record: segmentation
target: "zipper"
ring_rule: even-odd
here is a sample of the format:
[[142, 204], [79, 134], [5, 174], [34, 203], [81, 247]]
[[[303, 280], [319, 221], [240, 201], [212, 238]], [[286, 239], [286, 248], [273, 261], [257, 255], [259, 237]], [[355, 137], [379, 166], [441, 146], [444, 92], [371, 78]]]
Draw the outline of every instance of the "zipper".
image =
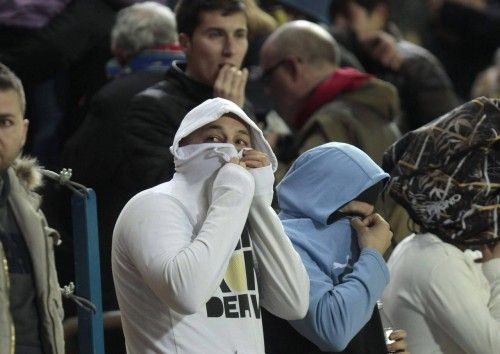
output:
[[42, 233], [44, 237], [45, 254], [46, 258], [47, 266], [46, 272], [47, 276], [47, 297], [46, 301], [47, 315], [51, 320], [52, 334], [52, 342], [54, 353], [57, 353], [58, 345], [57, 335], [56, 330], [56, 323], [57, 319], [54, 318], [55, 307], [55, 303], [52, 303], [57, 300], [52, 298], [51, 279], [51, 266], [50, 264], [51, 260], [50, 247], [48, 246], [48, 242], [53, 242], [52, 237], [46, 234], [46, 231], [44, 227], [44, 223], [42, 220]]
[[[10, 348], [9, 353], [11, 354], [15, 354], [15, 329], [14, 324], [12, 320], [12, 318], [11, 317], [9, 322], [10, 328], [10, 334], [11, 332], [10, 341]], [[4, 254], [2, 260], [4, 273], [5, 275], [7, 292], [9, 295], [10, 289], [9, 266]]]

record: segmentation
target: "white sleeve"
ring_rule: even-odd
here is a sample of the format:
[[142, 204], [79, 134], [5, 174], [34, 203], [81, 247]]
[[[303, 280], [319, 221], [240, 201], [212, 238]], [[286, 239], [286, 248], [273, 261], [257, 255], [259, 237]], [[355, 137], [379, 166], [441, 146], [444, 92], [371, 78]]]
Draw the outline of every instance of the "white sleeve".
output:
[[496, 258], [482, 264], [482, 268], [483, 272], [489, 283], [491, 288], [489, 301], [488, 305], [491, 315], [500, 323], [500, 259]]
[[146, 196], [146, 200], [131, 206], [127, 215], [121, 215], [128, 219], [121, 227], [121, 232], [126, 234], [128, 253], [146, 283], [163, 302], [177, 312], [191, 314], [197, 312], [214, 293], [222, 280], [230, 258], [240, 237], [247, 218], [254, 190], [253, 177], [241, 166], [228, 163], [221, 168], [213, 184], [212, 201], [200, 231], [194, 236], [193, 226], [188, 217], [189, 213], [175, 198], [159, 194]]
[[267, 167], [250, 170], [255, 179], [255, 192], [249, 215], [250, 230], [257, 263], [261, 305], [275, 315], [287, 320], [302, 319], [307, 312], [309, 301], [309, 278], [300, 257], [293, 247], [292, 243], [285, 233], [280, 220], [271, 206], [274, 179], [271, 167]]
[[466, 353], [496, 353], [500, 347], [500, 260], [489, 261], [486, 266], [491, 271], [489, 282], [481, 272], [478, 265], [457, 257], [448, 257], [431, 272], [429, 279], [429, 290], [424, 295], [424, 299], [430, 319], [438, 324]]

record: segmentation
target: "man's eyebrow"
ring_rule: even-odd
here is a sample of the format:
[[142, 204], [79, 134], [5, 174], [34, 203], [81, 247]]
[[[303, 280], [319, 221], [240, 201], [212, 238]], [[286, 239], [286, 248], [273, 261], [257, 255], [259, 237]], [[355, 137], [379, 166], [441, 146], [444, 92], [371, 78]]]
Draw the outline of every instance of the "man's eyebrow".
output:
[[224, 28], [220, 27], [212, 26], [214, 27], [208, 27], [203, 30], [206, 32], [213, 31], [217, 31], [226, 32], [226, 30]]
[[[226, 33], [229, 32], [231, 32], [231, 30], [226, 29], [222, 27], [212, 26], [213, 27], [208, 27], [204, 29], [204, 32], [214, 31], [218, 31]], [[235, 29], [234, 28], [233, 32], [248, 32], [248, 29], [245, 27], [239, 27]]]
[[10, 118], [14, 117], [14, 115], [9, 113], [0, 113], [0, 119]]
[[249, 134], [248, 130], [244, 129], [242, 129], [237, 131], [239, 132], [237, 133], [245, 135], [250, 136], [250, 132]]
[[215, 123], [212, 123], [207, 125], [203, 128], [208, 129], [212, 129], [223, 130], [222, 126], [219, 125]]
[[[222, 126], [216, 123], [210, 123], [212, 124], [208, 124], [204, 127], [206, 130], [213, 129], [222, 131], [224, 130]], [[237, 133], [248, 136], [250, 136], [250, 134], [248, 130], [246, 129], [241, 129], [237, 131]]]

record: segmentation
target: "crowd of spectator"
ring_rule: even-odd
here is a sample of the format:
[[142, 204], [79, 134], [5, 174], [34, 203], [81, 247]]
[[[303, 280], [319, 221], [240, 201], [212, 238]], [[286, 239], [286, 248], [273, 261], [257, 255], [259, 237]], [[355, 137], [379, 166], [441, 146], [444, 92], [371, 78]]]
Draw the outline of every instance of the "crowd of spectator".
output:
[[[71, 240], [67, 195], [40, 183], [40, 169], [72, 168], [72, 179], [96, 191], [104, 312], [121, 310], [123, 329], [106, 338], [106, 353], [208, 352], [297, 353], [335, 352], [352, 353], [494, 353], [500, 346], [500, 252], [498, 212], [500, 205], [499, 125], [500, 119], [500, 1], [490, 0], [434, 0], [418, 1], [362, 0], [153, 0], [11, 0], [0, 5], [0, 257], [5, 265], [1, 273], [0, 353], [63, 353], [64, 340], [60, 284], [72, 281], [73, 250], [54, 251], [59, 239]], [[66, 313], [73, 316], [75, 308], [64, 302]], [[42, 204], [36, 188], [45, 196]]]

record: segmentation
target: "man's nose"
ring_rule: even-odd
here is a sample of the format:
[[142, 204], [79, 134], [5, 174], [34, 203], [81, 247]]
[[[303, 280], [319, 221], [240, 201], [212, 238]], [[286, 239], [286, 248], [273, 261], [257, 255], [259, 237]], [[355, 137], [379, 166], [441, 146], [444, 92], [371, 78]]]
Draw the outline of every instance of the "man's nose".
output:
[[235, 39], [230, 36], [227, 36], [225, 40], [223, 50], [223, 54], [226, 56], [232, 56], [234, 52], [235, 40]]
[[243, 147], [239, 146], [241, 145], [236, 144], [232, 144], [239, 153], [241, 151]]

